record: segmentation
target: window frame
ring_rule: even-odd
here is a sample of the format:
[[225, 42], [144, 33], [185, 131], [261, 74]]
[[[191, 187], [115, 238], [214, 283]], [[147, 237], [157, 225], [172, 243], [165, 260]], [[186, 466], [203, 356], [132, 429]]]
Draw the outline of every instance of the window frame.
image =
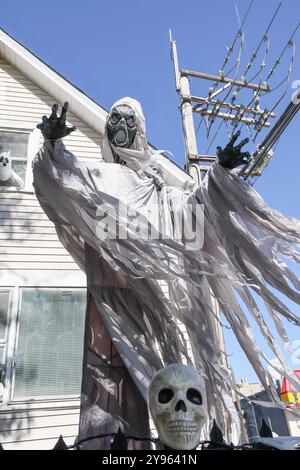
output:
[[0, 132], [9, 132], [17, 134], [28, 134], [26, 168], [24, 186], [20, 189], [15, 188], [12, 186], [4, 186], [0, 188], [0, 190], [8, 192], [13, 191], [18, 191], [34, 192], [32, 184], [33, 179], [32, 168], [32, 161], [38, 150], [42, 144], [42, 136], [40, 131], [36, 127], [29, 123], [21, 123], [17, 121], [16, 122], [12, 121], [9, 125], [7, 123], [0, 121]]
[[[14, 397], [16, 364], [18, 348], [18, 343], [20, 327], [20, 320], [22, 296], [22, 292], [27, 291], [39, 291], [82, 292], [86, 293], [86, 288], [82, 287], [38, 286], [39, 287], [31, 286], [20, 286], [18, 287], [12, 288], [11, 303], [7, 341], [7, 351], [5, 367], [5, 374], [4, 387], [2, 401], [2, 405], [11, 406], [29, 402], [32, 404], [44, 404], [52, 402], [69, 402], [78, 401], [80, 398], [80, 390], [79, 394], [30, 396], [20, 397]], [[6, 291], [9, 289], [2, 287], [0, 289]], [[85, 325], [83, 331], [83, 337], [85, 330]]]
[[10, 386], [10, 380], [13, 362], [12, 364], [13, 357], [12, 354], [12, 347], [11, 338], [13, 330], [13, 325], [15, 325], [14, 318], [14, 313], [15, 295], [16, 293], [14, 288], [10, 286], [10, 287], [1, 286], [0, 289], [1, 292], [8, 292], [9, 296], [7, 318], [6, 333], [5, 340], [0, 343], [5, 345], [4, 358], [3, 363], [4, 365], [2, 382], [3, 386], [3, 393], [1, 401], [1, 405], [7, 404], [9, 400]]

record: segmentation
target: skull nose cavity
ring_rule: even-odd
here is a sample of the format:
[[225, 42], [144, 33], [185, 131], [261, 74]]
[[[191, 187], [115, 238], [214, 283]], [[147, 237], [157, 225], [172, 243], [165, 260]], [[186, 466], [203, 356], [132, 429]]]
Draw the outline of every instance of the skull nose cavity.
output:
[[175, 411], [177, 412], [182, 411], [182, 412], [186, 412], [187, 410], [186, 406], [183, 400], [180, 399], [177, 403], [175, 407]]

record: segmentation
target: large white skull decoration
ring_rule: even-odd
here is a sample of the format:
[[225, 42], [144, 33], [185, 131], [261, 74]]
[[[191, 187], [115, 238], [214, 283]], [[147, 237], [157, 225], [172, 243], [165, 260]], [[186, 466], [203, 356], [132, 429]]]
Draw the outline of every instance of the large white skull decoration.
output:
[[192, 450], [198, 445], [201, 437], [201, 431], [207, 419], [207, 405], [205, 385], [204, 379], [200, 376], [196, 370], [189, 366], [178, 364], [172, 364], [162, 369], [155, 374], [149, 385], [148, 394], [149, 409], [154, 423], [158, 432], [159, 438], [164, 445], [173, 449], [184, 450]]

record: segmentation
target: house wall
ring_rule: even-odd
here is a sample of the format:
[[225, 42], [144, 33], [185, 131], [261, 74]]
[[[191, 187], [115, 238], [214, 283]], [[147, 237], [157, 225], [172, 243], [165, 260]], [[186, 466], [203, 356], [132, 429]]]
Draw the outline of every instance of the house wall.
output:
[[11, 405], [2, 410], [0, 414], [0, 430], [1, 442], [5, 450], [29, 450], [52, 449], [57, 442], [61, 434], [67, 445], [72, 445], [77, 435], [79, 420], [79, 400], [70, 400], [68, 401], [54, 401], [46, 403], [39, 403], [31, 404], [27, 403], [15, 405]]
[[298, 410], [294, 408], [293, 413], [287, 409], [285, 410], [285, 414], [290, 433], [290, 435], [294, 437], [299, 436], [300, 438], [300, 410]]
[[[57, 101], [42, 90], [30, 80], [0, 57], [0, 125], [15, 127], [16, 122], [20, 126], [28, 127], [33, 130], [37, 123], [41, 122], [41, 117], [45, 114], [49, 115], [52, 105]], [[77, 127], [76, 131], [64, 139], [69, 150], [74, 153], [83, 160], [96, 159], [100, 159], [101, 136], [79, 119], [72, 113], [72, 112], [68, 112], [68, 121]]]
[[[278, 407], [273, 403], [271, 403], [271, 399], [268, 390], [262, 390], [256, 394], [248, 397], [251, 400], [245, 399], [241, 399], [241, 407], [245, 414], [245, 424], [249, 440], [251, 442], [260, 436], [260, 431], [263, 419], [275, 436], [289, 436], [289, 429], [284, 409]], [[259, 400], [259, 404], [255, 402]]]
[[[13, 289], [12, 309], [16, 312], [11, 318], [12, 322], [16, 322], [16, 314], [18, 307], [14, 301], [20, 288], [25, 287], [85, 287], [85, 277], [81, 272], [58, 240], [54, 227], [43, 212], [34, 194], [29, 174], [24, 190], [18, 191], [9, 188], [0, 190], [0, 288], [9, 287]], [[73, 443], [77, 433], [79, 417], [79, 398], [36, 400], [14, 402], [4, 393], [2, 406], [0, 403], [0, 441], [5, 449], [51, 449], [61, 433], [68, 443]], [[28, 161], [29, 166], [41, 143], [41, 136], [36, 127], [44, 114], [49, 115], [52, 105], [56, 100], [41, 89], [30, 80], [0, 57], [0, 130], [25, 130], [29, 132]], [[68, 112], [69, 124], [76, 125], [77, 130], [65, 139], [66, 146], [81, 160], [101, 159], [101, 136], [71, 112]], [[14, 352], [16, 335], [12, 325], [7, 342], [6, 358], [9, 365]], [[7, 380], [12, 380], [12, 370], [7, 370]]]

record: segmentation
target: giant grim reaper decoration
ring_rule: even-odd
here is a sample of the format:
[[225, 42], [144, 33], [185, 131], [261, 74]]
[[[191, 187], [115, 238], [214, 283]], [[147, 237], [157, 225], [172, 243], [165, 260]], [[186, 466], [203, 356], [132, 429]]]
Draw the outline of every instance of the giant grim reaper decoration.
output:
[[[80, 429], [80, 437], [115, 431], [120, 427], [128, 434], [142, 436], [147, 434], [145, 401], [149, 382], [155, 372], [165, 365], [189, 360], [184, 336], [178, 322], [186, 329], [190, 340], [195, 367], [205, 379], [209, 418], [215, 418], [229, 439], [233, 420], [230, 375], [222, 363], [216, 328], [217, 316], [211, 302], [216, 300], [264, 387], [272, 385], [272, 380], [266, 368], [266, 358], [256, 344], [244, 308], [249, 310], [267, 343], [279, 360], [281, 370], [287, 370], [284, 360], [253, 294], [260, 296], [281, 337], [287, 343], [287, 337], [280, 316], [299, 326], [300, 320], [276, 295], [276, 290], [300, 304], [300, 282], [282, 259], [281, 254], [299, 263], [300, 258], [295, 249], [300, 243], [300, 222], [269, 208], [255, 190], [237, 176], [233, 169], [248, 159], [249, 155], [240, 151], [245, 141], [235, 147], [236, 134], [225, 149], [218, 148], [218, 162], [210, 170], [202, 186], [182, 188], [169, 185], [157, 154], [147, 143], [144, 117], [139, 102], [126, 97], [116, 103], [108, 113], [103, 148], [104, 162], [82, 163], [64, 147], [61, 139], [74, 129], [66, 127], [66, 103], [59, 118], [55, 105], [49, 120], [45, 115], [40, 126], [46, 141], [34, 160], [34, 186], [41, 206], [54, 223], [60, 240], [87, 276], [88, 302]], [[198, 205], [204, 205], [204, 213], [197, 211]], [[109, 446], [108, 442], [102, 442], [102, 448]]]

